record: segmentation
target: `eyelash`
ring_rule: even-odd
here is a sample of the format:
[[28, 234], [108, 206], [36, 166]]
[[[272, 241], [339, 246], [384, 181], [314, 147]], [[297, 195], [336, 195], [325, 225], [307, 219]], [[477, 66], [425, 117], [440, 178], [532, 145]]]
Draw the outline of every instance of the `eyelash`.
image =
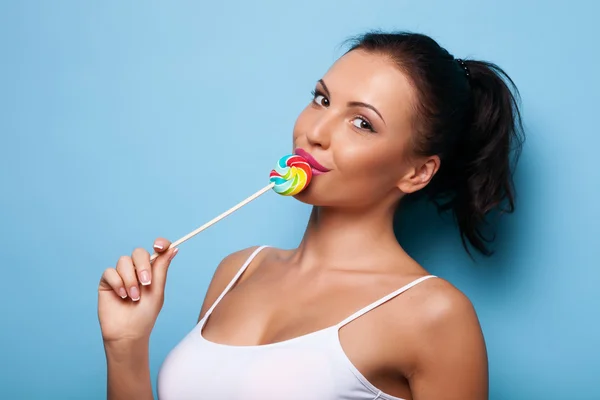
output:
[[[356, 115], [352, 118], [355, 119], [359, 119], [365, 122], [369, 125], [369, 128], [367, 128], [355, 127], [362, 130], [367, 130], [371, 132], [376, 133], [376, 132], [373, 128], [373, 126], [369, 119], [361, 115]], [[315, 100], [317, 96], [322, 96], [329, 101], [327, 97], [324, 93], [317, 89], [311, 90], [311, 94], [313, 98], [313, 103], [317, 105], [322, 107], [322, 105], [320, 104], [314, 103], [314, 99]]]

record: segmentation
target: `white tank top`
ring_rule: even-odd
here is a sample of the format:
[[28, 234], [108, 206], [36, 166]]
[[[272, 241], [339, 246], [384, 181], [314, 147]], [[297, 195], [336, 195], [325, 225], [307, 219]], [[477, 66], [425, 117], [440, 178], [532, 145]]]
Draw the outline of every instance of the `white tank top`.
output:
[[419, 278], [360, 310], [336, 325], [295, 338], [266, 345], [244, 346], [218, 344], [207, 340], [202, 335], [203, 326], [215, 308], [247, 268], [256, 255], [266, 246], [261, 246], [254, 251], [218, 298], [198, 323], [167, 356], [159, 371], [157, 386], [158, 398], [162, 400], [366, 400], [384, 399], [391, 400], [403, 400], [382, 392], [369, 382], [355, 367], [347, 357], [339, 341], [338, 330], [343, 326], [421, 282], [435, 276], [431, 275]]

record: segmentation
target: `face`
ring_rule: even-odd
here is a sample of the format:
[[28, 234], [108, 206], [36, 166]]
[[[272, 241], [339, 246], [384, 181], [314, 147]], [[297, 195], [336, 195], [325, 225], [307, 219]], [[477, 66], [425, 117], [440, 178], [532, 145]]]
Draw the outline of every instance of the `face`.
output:
[[414, 156], [412, 142], [413, 129], [412, 124], [415, 94], [406, 76], [387, 56], [355, 50], [341, 57], [318, 82], [314, 91], [314, 98], [300, 114], [294, 127], [293, 144], [295, 153], [307, 157], [313, 168], [313, 180], [306, 190], [295, 196], [298, 200], [318, 206], [371, 207], [379, 203], [395, 204], [406, 193], [411, 193], [425, 186], [437, 169], [439, 162], [436, 157], [420, 158]]

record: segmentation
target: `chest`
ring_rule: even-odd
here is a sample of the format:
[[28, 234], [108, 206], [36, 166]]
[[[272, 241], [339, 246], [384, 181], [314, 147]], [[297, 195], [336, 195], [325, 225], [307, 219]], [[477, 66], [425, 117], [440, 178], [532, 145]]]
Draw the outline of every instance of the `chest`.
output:
[[262, 265], [261, 271], [239, 284], [225, 296], [206, 321], [202, 330], [203, 338], [215, 343], [237, 346], [261, 346], [284, 342], [329, 329], [335, 329], [334, 338], [352, 363], [364, 374], [374, 380], [384, 377], [395, 379], [403, 374], [398, 368], [398, 354], [405, 354], [407, 367], [410, 363], [408, 343], [402, 336], [410, 333], [403, 321], [410, 321], [409, 311], [404, 317], [397, 306], [377, 307], [343, 326], [337, 326], [349, 317], [401, 286], [401, 282], [380, 277], [367, 277], [354, 274], [334, 273], [319, 275], [290, 275], [269, 270]]
[[251, 277], [238, 283], [222, 300], [212, 313], [203, 331], [206, 336], [215, 339], [219, 342], [236, 345], [263, 345], [282, 341], [333, 326], [376, 298], [376, 293], [365, 293], [360, 282], [352, 277], [342, 274], [298, 274], [281, 272], [275, 268], [271, 270], [261, 265], [261, 270], [253, 273]]

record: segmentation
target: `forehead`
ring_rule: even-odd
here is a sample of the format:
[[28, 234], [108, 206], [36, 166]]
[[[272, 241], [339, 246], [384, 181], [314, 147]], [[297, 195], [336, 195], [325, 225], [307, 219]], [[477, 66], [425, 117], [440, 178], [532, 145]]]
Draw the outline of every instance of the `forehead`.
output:
[[332, 101], [358, 101], [371, 104], [381, 112], [389, 126], [389, 120], [395, 120], [409, 118], [414, 98], [414, 92], [409, 80], [391, 58], [382, 54], [368, 52], [361, 50], [355, 50], [346, 54], [336, 61], [323, 77], [324, 81], [331, 93]]

